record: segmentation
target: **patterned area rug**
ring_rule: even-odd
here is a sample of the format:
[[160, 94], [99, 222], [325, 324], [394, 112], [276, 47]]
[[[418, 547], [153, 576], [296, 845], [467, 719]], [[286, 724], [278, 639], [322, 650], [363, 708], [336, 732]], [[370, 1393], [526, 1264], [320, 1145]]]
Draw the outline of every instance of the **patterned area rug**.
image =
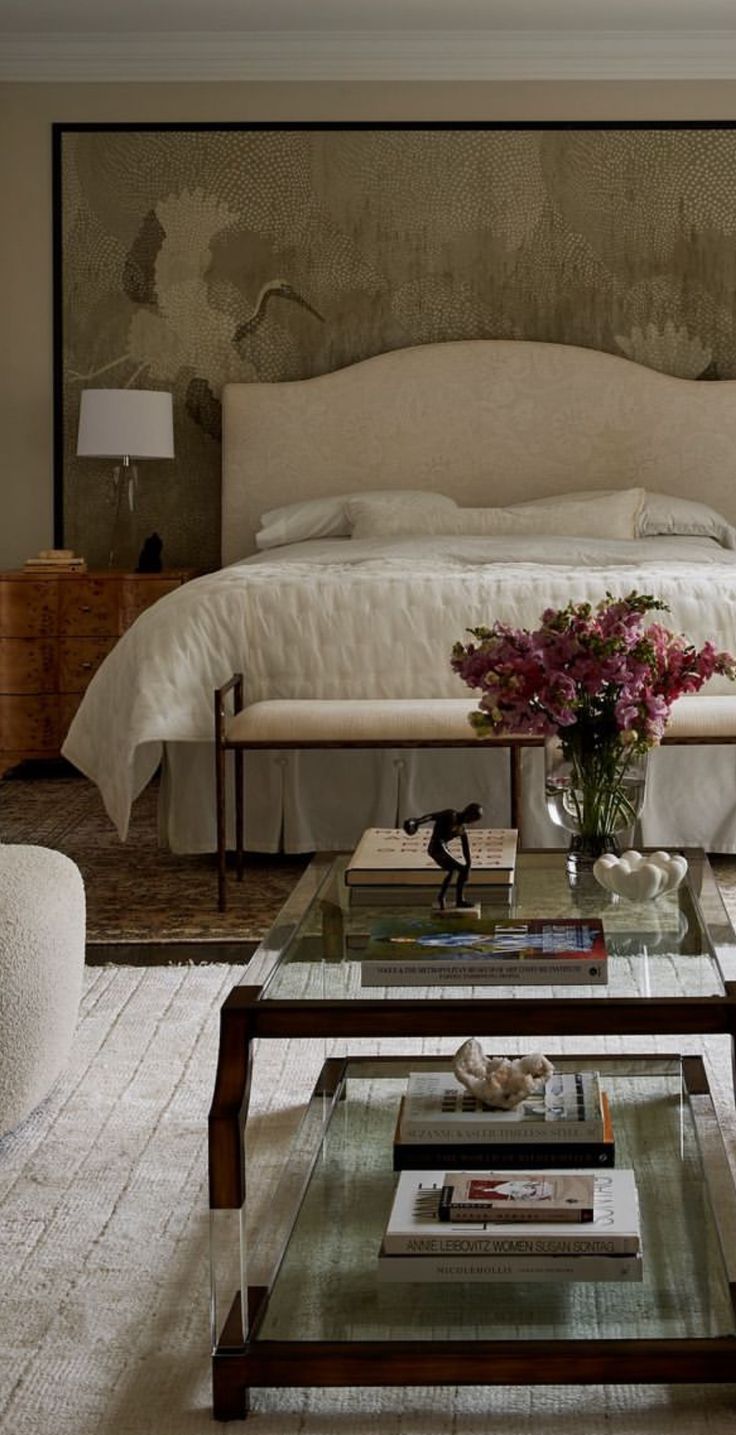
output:
[[0, 840], [33, 843], [59, 849], [75, 861], [83, 873], [88, 897], [88, 942], [94, 943], [257, 941], [269, 927], [305, 865], [304, 857], [248, 855], [243, 884], [231, 881], [227, 914], [218, 913], [214, 856], [176, 856], [158, 847], [156, 810], [158, 794], [157, 783], [150, 784], [134, 806], [128, 842], [121, 844], [93, 784], [81, 778], [62, 774], [56, 778], [13, 779], [0, 782]]
[[[44, 1105], [0, 1147], [0, 1428], [16, 1435], [211, 1435], [208, 1340], [208, 1226], [205, 1151], [206, 1114], [212, 1090], [219, 1006], [236, 978], [233, 969], [208, 965], [149, 969], [112, 967], [88, 969], [81, 1016], [69, 1069]], [[262, 1435], [581, 1435], [733, 1435], [735, 1387], [589, 1387], [255, 1392], [252, 1425]], [[249, 1127], [250, 1219], [260, 1241], [279, 1214], [274, 1188], [304, 1101], [324, 1056], [321, 1041], [260, 1042], [255, 1064], [252, 1123]], [[733, 1155], [736, 1149], [729, 1062], [722, 1039], [706, 1043], [714, 1090]], [[636, 1050], [652, 1049], [653, 1042], [637, 1037]], [[422, 1047], [401, 1039], [405, 1051]], [[503, 1047], [519, 1050], [511, 1036]]]
[[[79, 865], [85, 880], [88, 903], [88, 942], [116, 944], [246, 942], [258, 941], [271, 924], [309, 859], [298, 856], [248, 854], [243, 884], [230, 880], [228, 913], [218, 913], [214, 856], [178, 856], [158, 847], [156, 810], [158, 794], [156, 782], [150, 784], [134, 806], [128, 842], [121, 844], [92, 783], [65, 773], [56, 777], [16, 778], [0, 782], [0, 841], [42, 844], [63, 851]], [[712, 858], [720, 885], [736, 913], [736, 856]]]

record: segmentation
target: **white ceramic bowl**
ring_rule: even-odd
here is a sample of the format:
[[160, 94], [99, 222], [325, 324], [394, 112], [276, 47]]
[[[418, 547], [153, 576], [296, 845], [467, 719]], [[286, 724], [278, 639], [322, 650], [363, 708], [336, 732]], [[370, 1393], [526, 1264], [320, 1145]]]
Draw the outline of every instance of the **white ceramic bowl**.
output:
[[676, 890], [684, 879], [688, 866], [687, 860], [679, 854], [670, 854], [662, 850], [645, 854], [631, 849], [620, 856], [605, 854], [596, 861], [593, 867], [594, 876], [602, 887], [629, 900], [638, 902], [652, 900], [661, 895]]

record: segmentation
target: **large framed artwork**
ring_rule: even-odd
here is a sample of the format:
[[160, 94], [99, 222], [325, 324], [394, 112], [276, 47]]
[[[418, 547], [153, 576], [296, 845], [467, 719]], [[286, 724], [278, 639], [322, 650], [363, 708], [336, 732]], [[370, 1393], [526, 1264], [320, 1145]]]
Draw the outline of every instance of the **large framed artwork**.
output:
[[94, 562], [104, 562], [110, 533], [108, 461], [75, 456], [80, 392], [89, 387], [150, 388], [173, 393], [176, 458], [145, 465], [136, 520], [142, 536], [156, 527], [163, 535], [165, 562], [215, 567], [219, 558], [220, 393], [225, 381], [296, 379], [320, 374], [391, 348], [460, 338], [503, 337], [571, 343], [621, 354], [681, 377], [713, 379], [736, 376], [736, 130], [731, 125], [663, 124], [653, 125], [58, 125], [54, 127], [55, 385], [56, 536]]

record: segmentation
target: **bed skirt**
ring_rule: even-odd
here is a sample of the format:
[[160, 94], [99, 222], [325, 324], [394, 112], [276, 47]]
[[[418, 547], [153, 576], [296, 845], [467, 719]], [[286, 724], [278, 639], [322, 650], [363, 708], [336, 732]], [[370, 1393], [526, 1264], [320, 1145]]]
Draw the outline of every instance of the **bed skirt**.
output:
[[[258, 752], [245, 755], [245, 849], [265, 853], [349, 849], [367, 826], [394, 826], [408, 817], [446, 806], [459, 808], [475, 800], [484, 808], [483, 826], [508, 826], [510, 801], [509, 752], [398, 749], [367, 751]], [[736, 853], [736, 746], [655, 749], [650, 758], [647, 793], [637, 840], [649, 846], [701, 846], [710, 852]], [[159, 817], [160, 842], [178, 854], [216, 851], [213, 745], [171, 742], [165, 746]], [[540, 749], [523, 751], [523, 821], [526, 846], [566, 846], [567, 838], [547, 818], [543, 796], [543, 754]], [[230, 801], [228, 815], [232, 825], [234, 804]], [[232, 828], [227, 843], [235, 845]]]

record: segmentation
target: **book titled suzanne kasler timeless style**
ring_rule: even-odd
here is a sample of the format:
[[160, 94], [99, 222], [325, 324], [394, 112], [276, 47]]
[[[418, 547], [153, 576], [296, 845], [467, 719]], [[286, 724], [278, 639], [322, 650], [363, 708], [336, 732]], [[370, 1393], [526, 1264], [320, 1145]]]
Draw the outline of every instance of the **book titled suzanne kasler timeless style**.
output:
[[540, 1093], [536, 1093], [510, 1112], [486, 1107], [461, 1085], [451, 1071], [410, 1073], [405, 1096], [401, 1099], [393, 1147], [394, 1170], [416, 1170], [442, 1167], [471, 1170], [505, 1168], [537, 1170], [553, 1165], [557, 1168], [606, 1168], [615, 1166], [615, 1143], [609, 1104], [596, 1072], [555, 1072]]
[[[348, 886], [364, 886], [417, 885], [431, 887], [440, 884], [445, 875], [427, 853], [428, 831], [421, 829], [409, 837], [402, 829], [370, 828], [364, 832], [346, 869], [345, 880]], [[468, 832], [471, 857], [470, 888], [475, 880], [482, 885], [509, 884], [513, 879], [518, 835], [516, 829], [476, 829]], [[460, 852], [458, 842], [450, 845], [450, 850]]]
[[471, 1094], [457, 1079], [452, 1071], [410, 1073], [400, 1121], [400, 1140], [405, 1143], [454, 1142], [493, 1144], [518, 1144], [602, 1141], [605, 1136], [602, 1094], [598, 1072], [556, 1072], [545, 1082], [543, 1090], [533, 1094], [511, 1110], [489, 1108]]

